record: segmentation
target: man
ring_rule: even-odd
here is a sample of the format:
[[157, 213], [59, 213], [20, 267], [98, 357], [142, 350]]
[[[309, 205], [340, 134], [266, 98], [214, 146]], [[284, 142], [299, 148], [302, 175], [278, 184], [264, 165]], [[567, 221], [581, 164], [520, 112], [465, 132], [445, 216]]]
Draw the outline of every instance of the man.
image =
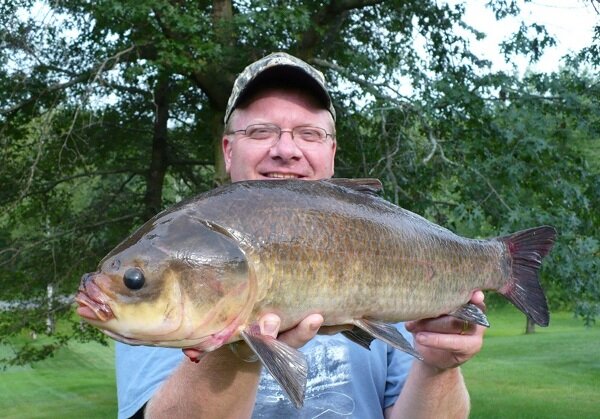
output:
[[[190, 363], [178, 349], [134, 347], [118, 343], [116, 360], [120, 418], [133, 416], [181, 418], [298, 417], [415, 418], [466, 417], [469, 410], [469, 399], [459, 366], [480, 351], [484, 329], [447, 316], [407, 323], [406, 330], [413, 333], [415, 346], [425, 359], [421, 362], [378, 341], [374, 341], [369, 352], [339, 334], [330, 336], [316, 335], [323, 321], [319, 314], [310, 315], [294, 328], [279, 334], [280, 318], [274, 314], [267, 314], [259, 320], [262, 334], [271, 335], [304, 352], [310, 367], [307, 395], [303, 410], [295, 409], [268, 373], [262, 372], [260, 363], [252, 361], [252, 353], [243, 343], [222, 347], [203, 356], [199, 363]], [[226, 168], [232, 180], [297, 178], [304, 179], [321, 179], [333, 176], [336, 147], [335, 132], [335, 112], [322, 74], [301, 60], [283, 53], [274, 53], [248, 66], [236, 81], [225, 115], [225, 132], [222, 142]], [[483, 305], [483, 294], [477, 291], [471, 300], [476, 304]], [[192, 359], [200, 354], [191, 348], [184, 352]]]

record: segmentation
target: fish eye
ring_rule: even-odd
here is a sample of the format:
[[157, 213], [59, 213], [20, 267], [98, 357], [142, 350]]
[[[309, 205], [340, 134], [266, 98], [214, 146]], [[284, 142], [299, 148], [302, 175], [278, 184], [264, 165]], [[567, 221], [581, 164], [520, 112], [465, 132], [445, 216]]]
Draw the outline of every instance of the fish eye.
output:
[[138, 268], [130, 268], [126, 270], [123, 276], [123, 281], [126, 287], [132, 290], [137, 290], [143, 287], [145, 282], [145, 278], [142, 271]]

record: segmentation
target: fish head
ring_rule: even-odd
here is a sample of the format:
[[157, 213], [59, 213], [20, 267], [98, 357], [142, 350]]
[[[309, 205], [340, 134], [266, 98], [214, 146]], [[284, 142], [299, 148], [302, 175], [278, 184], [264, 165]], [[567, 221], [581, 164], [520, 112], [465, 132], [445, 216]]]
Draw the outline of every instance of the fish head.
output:
[[175, 213], [150, 221], [118, 246], [100, 262], [98, 271], [83, 275], [76, 299], [79, 305], [78, 314], [91, 324], [101, 329], [109, 336], [124, 343], [176, 347], [194, 347], [206, 351], [216, 349], [236, 334], [250, 313], [255, 295], [255, 282], [245, 254], [235, 238], [224, 228], [185, 213]]

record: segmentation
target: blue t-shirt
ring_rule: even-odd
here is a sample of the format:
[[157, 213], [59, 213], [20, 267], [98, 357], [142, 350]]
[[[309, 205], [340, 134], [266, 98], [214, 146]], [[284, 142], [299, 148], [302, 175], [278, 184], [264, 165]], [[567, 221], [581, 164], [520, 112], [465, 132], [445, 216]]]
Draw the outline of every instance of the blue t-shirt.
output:
[[[309, 368], [304, 407], [300, 410], [296, 409], [270, 374], [264, 369], [260, 380], [253, 418], [353, 418], [382, 418], [384, 409], [394, 404], [403, 386], [414, 358], [378, 340], [374, 340], [369, 351], [350, 341], [341, 334], [331, 336], [318, 335], [300, 349], [306, 356]], [[147, 402], [185, 357], [180, 349], [133, 346], [116, 343], [117, 388], [119, 409], [119, 419], [130, 417]], [[412, 342], [412, 337], [401, 324], [397, 327], [408, 340]]]

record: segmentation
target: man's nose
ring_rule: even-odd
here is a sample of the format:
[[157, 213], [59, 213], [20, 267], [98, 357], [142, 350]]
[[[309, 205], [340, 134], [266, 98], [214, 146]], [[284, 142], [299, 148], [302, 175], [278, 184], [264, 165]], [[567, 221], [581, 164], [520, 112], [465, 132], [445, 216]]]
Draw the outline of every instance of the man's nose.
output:
[[292, 136], [292, 132], [287, 130], [282, 130], [280, 137], [276, 143], [272, 146], [270, 150], [270, 154], [272, 158], [280, 158], [286, 160], [298, 159], [302, 157], [303, 153], [301, 149], [297, 145]]

